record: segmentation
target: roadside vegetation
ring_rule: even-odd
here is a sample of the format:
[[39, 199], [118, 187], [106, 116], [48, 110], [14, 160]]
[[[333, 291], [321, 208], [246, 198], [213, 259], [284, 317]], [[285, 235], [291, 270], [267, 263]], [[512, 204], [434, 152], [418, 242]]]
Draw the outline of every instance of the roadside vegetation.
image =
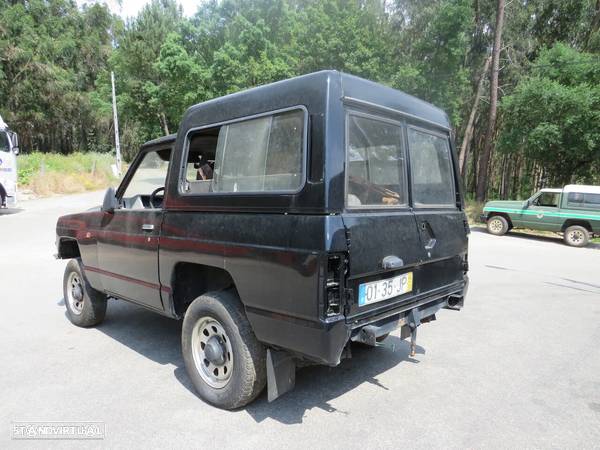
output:
[[111, 154], [92, 152], [84, 153], [78, 152], [67, 155], [36, 152], [18, 156], [18, 176], [19, 188], [23, 193], [28, 191], [35, 196], [46, 196], [58, 194], [74, 193], [105, 188], [111, 185], [115, 185], [118, 181], [113, 175], [111, 166], [114, 162], [114, 158]]
[[111, 70], [115, 73], [123, 157], [129, 161], [143, 141], [176, 131], [183, 113], [190, 105], [247, 88], [323, 69], [336, 69], [384, 83], [435, 104], [447, 112], [455, 128], [456, 144], [467, 195], [482, 202], [487, 198], [527, 198], [540, 187], [558, 187], [570, 183], [600, 184], [600, 0], [358, 0], [212, 0], [198, 3], [197, 13], [186, 18], [175, 0], [151, 0], [136, 16], [125, 19], [113, 14], [103, 2], [78, 2], [67, 0], [0, 1], [0, 115], [20, 134], [22, 154], [38, 149], [42, 152], [68, 154], [78, 151], [106, 153], [112, 151]]

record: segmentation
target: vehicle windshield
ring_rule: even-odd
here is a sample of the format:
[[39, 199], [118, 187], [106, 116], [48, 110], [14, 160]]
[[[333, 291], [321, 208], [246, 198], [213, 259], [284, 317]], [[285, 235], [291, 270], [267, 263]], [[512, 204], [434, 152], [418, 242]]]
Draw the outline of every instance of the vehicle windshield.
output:
[[7, 152], [9, 151], [10, 147], [9, 139], [7, 133], [5, 132], [0, 132], [0, 151]]

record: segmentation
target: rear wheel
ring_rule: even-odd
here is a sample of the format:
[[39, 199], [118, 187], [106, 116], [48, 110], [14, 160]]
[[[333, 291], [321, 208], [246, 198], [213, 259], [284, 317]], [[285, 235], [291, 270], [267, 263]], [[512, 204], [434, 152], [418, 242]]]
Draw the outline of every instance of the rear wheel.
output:
[[576, 247], [582, 247], [586, 246], [589, 242], [590, 237], [587, 229], [582, 226], [578, 225], [574, 225], [567, 228], [564, 233], [564, 242], [568, 245]]
[[192, 302], [185, 314], [182, 331], [182, 351], [187, 372], [201, 398], [219, 408], [232, 409], [246, 405], [256, 398], [266, 385], [266, 349], [256, 338], [246, 317], [239, 299], [233, 293], [225, 291], [204, 294]]
[[63, 288], [64, 300], [69, 320], [74, 324], [81, 327], [90, 327], [101, 323], [105, 317], [107, 305], [107, 296], [101, 292], [93, 289], [86, 279], [83, 272], [80, 259], [71, 259], [66, 267], [63, 282]]
[[487, 228], [488, 232], [494, 235], [498, 236], [503, 235], [508, 231], [509, 227], [508, 221], [504, 217], [500, 216], [493, 216], [487, 220]]

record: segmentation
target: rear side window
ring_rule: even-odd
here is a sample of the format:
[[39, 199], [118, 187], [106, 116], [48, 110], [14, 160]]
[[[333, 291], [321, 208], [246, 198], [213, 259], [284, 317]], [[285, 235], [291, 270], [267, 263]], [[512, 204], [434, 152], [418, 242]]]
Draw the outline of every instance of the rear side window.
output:
[[405, 160], [405, 153], [402, 143], [402, 130], [400, 125], [357, 115], [348, 115], [347, 164], [348, 183], [347, 190], [347, 207], [373, 206], [378, 207], [407, 205], [407, 196]]
[[219, 133], [214, 169], [213, 192], [249, 192], [272, 191], [295, 191], [301, 187], [303, 168], [303, 147], [302, 143], [304, 120], [304, 113], [300, 109], [222, 126]]
[[415, 206], [455, 206], [456, 202], [455, 195], [455, 189], [450, 150], [447, 138], [428, 133], [417, 129], [409, 128], [408, 132], [413, 201]]
[[600, 194], [591, 194], [587, 193], [569, 192], [567, 199], [567, 206], [570, 207], [583, 208], [596, 209], [600, 209]]
[[304, 178], [304, 161], [305, 111], [300, 109], [283, 112], [208, 128], [190, 134], [187, 160], [185, 168], [186, 190], [193, 194], [201, 194], [213, 192], [228, 193], [283, 191], [296, 191], [301, 188]]

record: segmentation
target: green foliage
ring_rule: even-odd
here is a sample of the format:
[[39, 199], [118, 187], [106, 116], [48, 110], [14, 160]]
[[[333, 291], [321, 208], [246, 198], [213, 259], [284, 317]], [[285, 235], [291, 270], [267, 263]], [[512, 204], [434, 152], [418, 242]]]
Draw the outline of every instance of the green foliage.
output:
[[579, 52], [562, 44], [553, 47], [542, 51], [532, 67], [531, 74], [520, 81], [513, 94], [504, 97], [501, 108], [504, 122], [498, 145], [500, 150], [509, 153], [521, 153], [527, 158], [544, 166], [550, 180], [558, 185], [574, 181], [584, 181], [593, 182], [597, 175], [597, 164], [600, 159], [600, 63], [591, 55]]
[[[436, 104], [448, 113], [460, 143], [472, 106], [481, 71], [492, 44], [497, 0], [209, 0], [199, 3], [196, 15], [186, 18], [175, 0], [151, 0], [136, 17], [123, 21], [100, 3], [78, 8], [73, 0], [20, 0], [0, 3], [0, 114], [20, 133], [22, 150], [69, 153], [77, 150], [107, 153], [114, 148], [110, 72], [115, 73], [123, 157], [130, 160], [144, 141], [176, 131], [184, 111], [195, 103], [262, 84], [323, 69], [336, 69], [384, 83]], [[526, 195], [542, 185], [576, 181], [599, 182], [600, 160], [598, 153], [600, 18], [597, 0], [522, 0], [507, 3], [500, 76], [501, 113], [497, 125], [498, 151], [493, 154], [489, 180], [489, 193], [501, 196]], [[467, 191], [472, 190], [478, 175], [477, 156], [483, 146], [488, 104], [486, 93], [477, 107], [466, 180]]]
[[84, 153], [80, 152], [76, 152], [69, 155], [52, 154], [37, 152], [33, 152], [26, 155], [20, 155], [18, 162], [19, 166], [18, 179], [19, 185], [29, 186], [33, 185], [36, 178], [44, 177], [49, 174], [57, 174], [65, 177], [84, 174], [104, 176], [108, 180], [115, 181], [112, 172], [111, 166], [115, 161], [113, 155], [90, 152]]

